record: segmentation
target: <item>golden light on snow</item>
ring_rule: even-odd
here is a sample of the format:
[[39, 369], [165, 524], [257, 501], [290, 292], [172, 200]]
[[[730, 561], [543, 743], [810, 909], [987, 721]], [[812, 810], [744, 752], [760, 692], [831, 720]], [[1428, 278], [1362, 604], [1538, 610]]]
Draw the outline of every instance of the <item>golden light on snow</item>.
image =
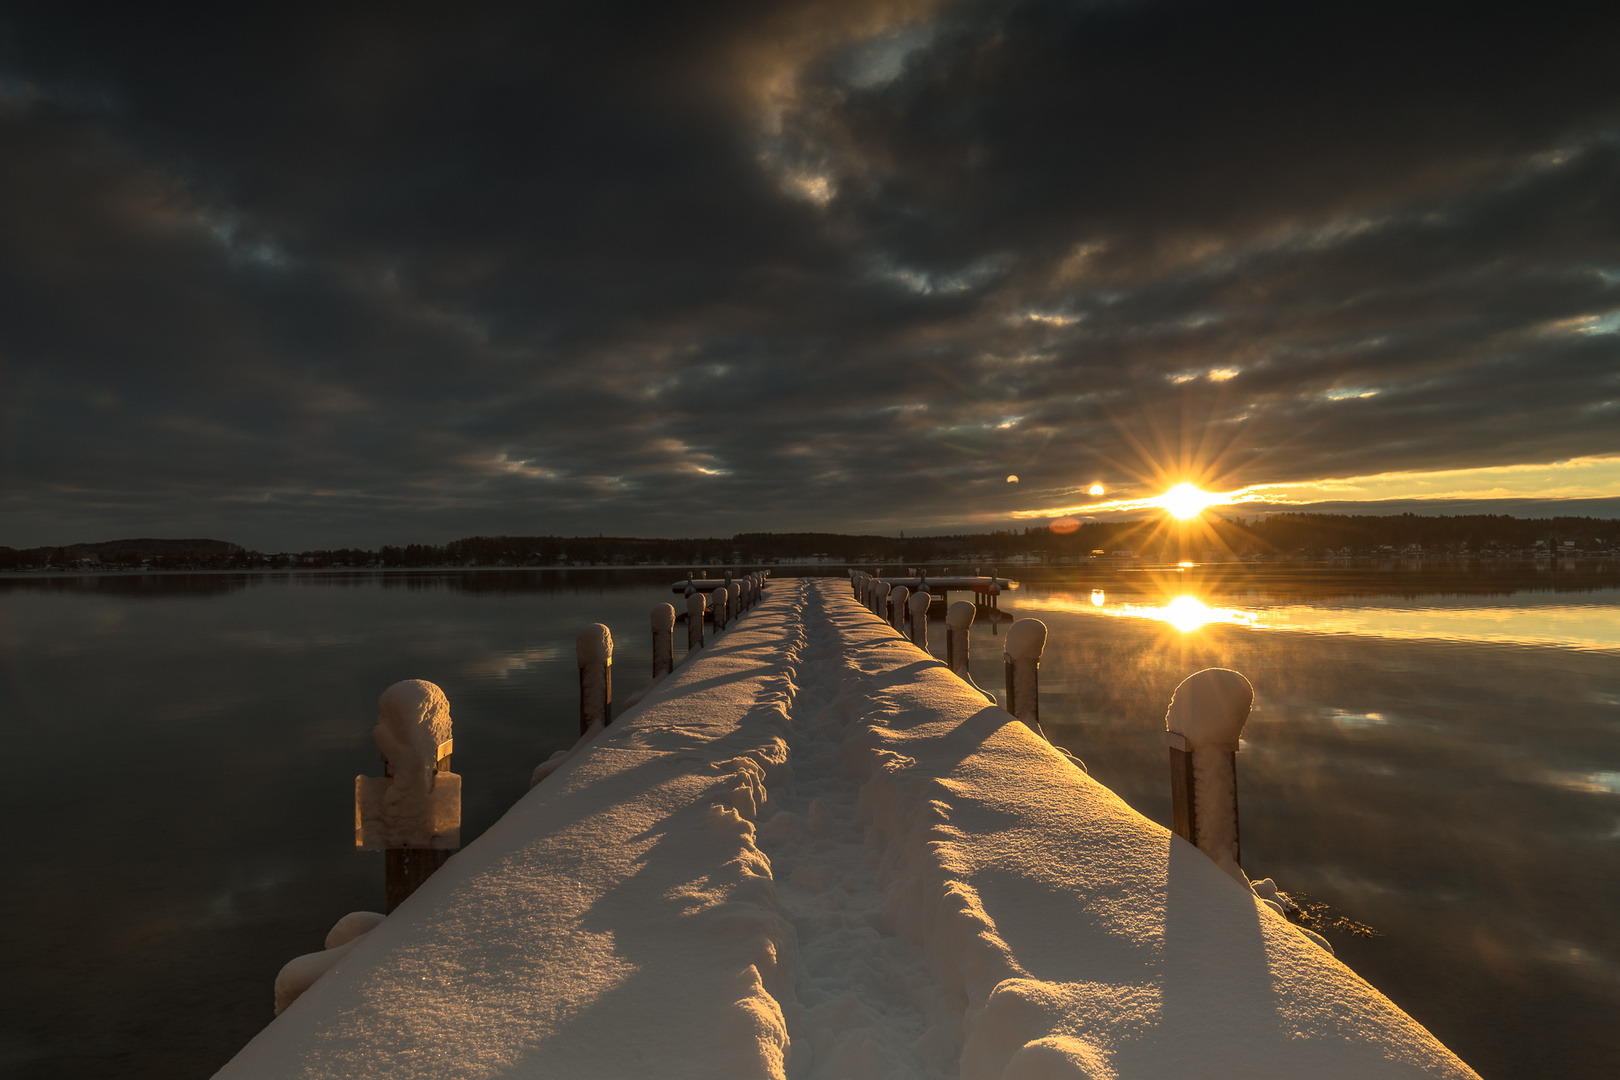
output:
[[1094, 497], [1098, 497], [1103, 496], [1106, 492], [1105, 486], [1100, 483], [1094, 483], [1089, 489], [1089, 494]]
[[1177, 519], [1187, 520], [1195, 517], [1209, 506], [1224, 500], [1224, 496], [1211, 494], [1188, 482], [1183, 482], [1175, 485], [1154, 501]]
[[1007, 483], [1011, 484], [1015, 484], [1019, 482], [1019, 477], [1016, 475], [1008, 475], [1007, 478]]

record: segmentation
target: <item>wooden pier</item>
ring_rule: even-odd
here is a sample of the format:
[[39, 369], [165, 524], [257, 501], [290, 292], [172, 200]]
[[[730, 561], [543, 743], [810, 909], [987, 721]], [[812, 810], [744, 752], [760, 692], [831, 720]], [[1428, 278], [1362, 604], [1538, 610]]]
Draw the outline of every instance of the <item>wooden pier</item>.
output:
[[[773, 579], [757, 602], [606, 721], [478, 840], [453, 856], [392, 913], [343, 943], [344, 954], [217, 1075], [225, 1080], [338, 1075], [357, 1078], [902, 1076], [1131, 1078], [1252, 1076], [1475, 1077], [1441, 1043], [1282, 916], [1236, 869], [1236, 825], [1195, 846], [1137, 813], [1034, 731], [1031, 704], [1040, 643], [1027, 633], [1005, 635], [1015, 718], [865, 605], [847, 580]], [[1197, 774], [1229, 760], [1230, 721], [1242, 722], [1237, 683], [1220, 676], [1179, 693], [1168, 734]]]

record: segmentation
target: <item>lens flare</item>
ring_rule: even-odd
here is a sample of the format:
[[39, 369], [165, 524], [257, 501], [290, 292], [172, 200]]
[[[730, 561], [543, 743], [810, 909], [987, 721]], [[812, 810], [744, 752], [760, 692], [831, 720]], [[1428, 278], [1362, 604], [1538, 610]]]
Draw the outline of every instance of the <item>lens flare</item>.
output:
[[1015, 484], [1019, 482], [1019, 477], [1016, 475], [1007, 475], [1006, 482], [1010, 484]]

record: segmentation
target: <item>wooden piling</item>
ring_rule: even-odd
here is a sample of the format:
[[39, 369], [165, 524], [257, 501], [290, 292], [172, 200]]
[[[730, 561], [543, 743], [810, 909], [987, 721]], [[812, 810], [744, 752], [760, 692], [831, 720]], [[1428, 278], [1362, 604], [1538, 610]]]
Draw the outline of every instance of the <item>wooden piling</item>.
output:
[[1007, 710], [1037, 733], [1045, 737], [1039, 721], [1039, 666], [1047, 635], [1047, 628], [1041, 620], [1029, 618], [1015, 621], [1004, 641], [1004, 656], [1006, 703]]
[[459, 848], [461, 777], [451, 772], [452, 726], [447, 699], [436, 685], [422, 680], [406, 680], [389, 687], [379, 699], [378, 720], [372, 734], [383, 757], [384, 777], [355, 777], [355, 840], [357, 849], [384, 851], [385, 912], [391, 912]]
[[704, 645], [704, 624], [707, 602], [705, 594], [697, 591], [688, 592], [686, 599], [687, 607], [688, 650], [701, 649]]
[[672, 604], [660, 604], [651, 609], [652, 657], [652, 678], [657, 679], [673, 670], [674, 627], [676, 612]]
[[576, 653], [580, 676], [580, 733], [584, 734], [593, 722], [605, 726], [611, 723], [612, 697], [612, 639], [608, 627], [598, 623], [582, 628], [576, 639]]
[[1166, 739], [1169, 749], [1173, 831], [1196, 846], [1240, 882], [1248, 883], [1242, 871], [1235, 757], [1243, 728], [1253, 704], [1253, 686], [1239, 672], [1211, 667], [1191, 675], [1176, 688], [1166, 715]]

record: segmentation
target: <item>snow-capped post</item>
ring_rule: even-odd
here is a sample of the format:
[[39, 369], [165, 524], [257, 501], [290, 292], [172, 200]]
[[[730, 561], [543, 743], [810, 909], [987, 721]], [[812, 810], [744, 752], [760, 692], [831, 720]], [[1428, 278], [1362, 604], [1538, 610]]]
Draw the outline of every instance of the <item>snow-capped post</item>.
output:
[[1047, 626], [1039, 619], [1028, 618], [1015, 621], [1004, 642], [1006, 703], [1007, 711], [1044, 737], [1039, 721], [1039, 666], [1047, 635]]
[[1175, 690], [1166, 715], [1166, 736], [1169, 747], [1174, 832], [1192, 843], [1240, 882], [1247, 882], [1240, 865], [1239, 826], [1235, 756], [1243, 727], [1253, 705], [1253, 687], [1241, 673], [1225, 669], [1209, 668], [1187, 677]]
[[725, 629], [728, 622], [729, 590], [723, 589], [716, 589], [709, 594], [713, 599], [711, 606], [711, 613], [713, 626], [716, 636]]
[[653, 643], [652, 676], [655, 680], [670, 673], [673, 668], [673, 654], [674, 626], [676, 613], [672, 604], [660, 604], [651, 609], [651, 628]]
[[731, 609], [739, 619], [744, 609], [743, 602], [744, 591], [741, 582], [732, 582], [728, 587], [730, 597]]
[[895, 587], [891, 592], [889, 600], [888, 620], [890, 625], [898, 632], [904, 635], [908, 609], [909, 590], [905, 585]]
[[693, 590], [686, 595], [687, 604], [688, 650], [701, 649], [704, 644], [704, 621], [707, 605], [705, 593]]
[[576, 638], [576, 651], [580, 677], [580, 731], [583, 735], [593, 722], [605, 726], [611, 722], [612, 692], [612, 641], [609, 628], [598, 623], [583, 628]]
[[969, 601], [957, 601], [948, 608], [947, 619], [946, 664], [958, 676], [967, 677], [969, 661], [969, 643], [970, 629], [975, 617], [975, 606]]
[[928, 648], [927, 631], [927, 614], [930, 601], [929, 593], [920, 591], [911, 595], [907, 605], [910, 616], [910, 636], [912, 643], [927, 652]]
[[887, 606], [890, 587], [888, 583], [880, 579], [874, 579], [871, 609], [876, 616], [887, 621]]
[[439, 686], [422, 680], [406, 680], [389, 687], [378, 699], [378, 718], [372, 734], [384, 760], [384, 777], [355, 777], [355, 845], [359, 850], [382, 850], [385, 855], [385, 911], [390, 913], [458, 849], [461, 814], [461, 777], [449, 771], [453, 746], [449, 705]]

